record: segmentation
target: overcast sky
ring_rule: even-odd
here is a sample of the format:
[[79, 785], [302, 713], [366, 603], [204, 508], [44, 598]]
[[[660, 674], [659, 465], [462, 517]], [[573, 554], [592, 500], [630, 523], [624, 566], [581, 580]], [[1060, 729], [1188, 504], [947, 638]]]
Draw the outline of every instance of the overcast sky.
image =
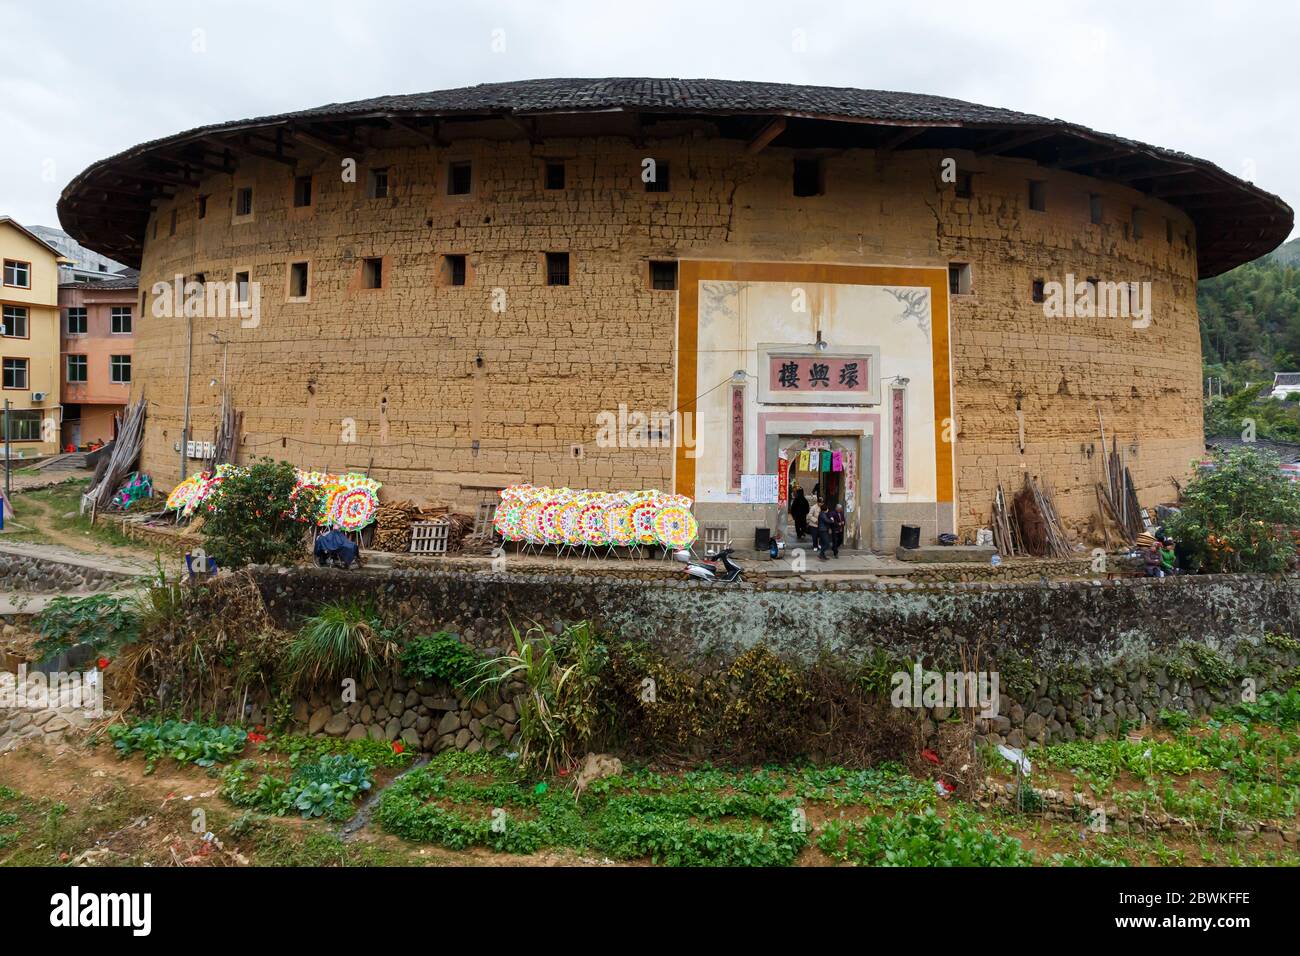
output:
[[1284, 1], [1145, 2], [832, 2], [752, 0], [523, 0], [516, 2], [273, 0], [123, 0], [117, 3], [38, 0], [0, 0], [0, 210], [27, 224], [56, 225], [55, 202], [64, 185], [87, 164], [135, 144], [200, 125], [375, 96], [536, 77], [648, 76], [747, 79], [932, 93], [1059, 118], [1206, 158], [1297, 205], [1300, 201], [1300, 82], [1300, 4]]

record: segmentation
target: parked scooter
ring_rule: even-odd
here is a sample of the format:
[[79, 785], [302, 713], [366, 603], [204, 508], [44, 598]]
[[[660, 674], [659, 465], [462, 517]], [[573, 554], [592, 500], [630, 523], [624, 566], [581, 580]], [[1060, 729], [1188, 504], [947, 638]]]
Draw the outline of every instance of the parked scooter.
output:
[[685, 574], [709, 582], [733, 583], [741, 579], [742, 568], [730, 559], [730, 555], [734, 553], [734, 549], [726, 549], [715, 553], [707, 553], [703, 561], [695, 560], [689, 550], [680, 550], [674, 553], [674, 559], [686, 564]]

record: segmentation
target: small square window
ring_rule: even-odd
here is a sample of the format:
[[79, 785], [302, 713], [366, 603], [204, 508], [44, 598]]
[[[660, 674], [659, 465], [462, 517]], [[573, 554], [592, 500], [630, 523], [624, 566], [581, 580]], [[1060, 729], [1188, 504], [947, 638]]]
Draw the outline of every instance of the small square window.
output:
[[1144, 232], [1144, 215], [1142, 210], [1136, 208], [1132, 211], [1131, 224], [1131, 230], [1132, 238], [1136, 240], [1143, 238]]
[[293, 205], [296, 207], [308, 207], [312, 205], [312, 177], [309, 175], [295, 176], [293, 194]]
[[3, 358], [3, 388], [10, 389], [25, 390], [28, 385], [28, 358]]
[[302, 299], [307, 298], [309, 289], [309, 264], [305, 262], [295, 262], [290, 264], [289, 281], [289, 298]]
[[678, 265], [676, 261], [651, 261], [649, 265], [650, 271], [651, 288], [655, 290], [661, 290], [665, 291], [676, 290], [678, 286]]
[[668, 161], [656, 161], [648, 172], [643, 171], [643, 177], [646, 193], [666, 193], [670, 191], [670, 165]]
[[22, 288], [30, 288], [30, 263], [23, 261], [5, 259], [3, 263], [3, 285]]
[[955, 186], [955, 194], [957, 198], [968, 199], [973, 198], [973, 173], [966, 171], [958, 171]]
[[252, 214], [253, 210], [253, 191], [252, 187], [242, 187], [237, 190], [236, 197], [235, 216], [247, 216]]
[[0, 335], [13, 338], [27, 338], [29, 327], [29, 313], [26, 307], [13, 306], [5, 305], [0, 313]]
[[454, 286], [466, 286], [467, 268], [466, 256], [462, 254], [451, 254], [444, 256], [444, 280], [447, 285]]
[[207, 195], [200, 195], [197, 200], [197, 219], [205, 219], [207, 212]]
[[1043, 303], [1045, 300], [1045, 284], [1043, 279], [1035, 279], [1032, 283], [1032, 300], [1036, 303]]
[[546, 270], [546, 284], [552, 286], [568, 286], [570, 282], [570, 258], [567, 252], [549, 252], [545, 254]]
[[468, 161], [449, 162], [447, 180], [447, 195], [467, 195], [471, 193], [472, 187], [472, 164]]
[[545, 172], [545, 190], [562, 190], [566, 188], [566, 167], [563, 161], [551, 161], [546, 163]]
[[68, 335], [82, 335], [87, 334], [87, 310], [83, 307], [69, 307], [66, 312], [66, 327]]
[[83, 383], [87, 382], [87, 356], [83, 354], [69, 354], [67, 357], [67, 381], [70, 383]]
[[133, 330], [132, 313], [132, 306], [112, 306], [110, 312], [111, 334], [131, 334]]
[[1102, 217], [1103, 213], [1102, 206], [1102, 198], [1099, 194], [1093, 193], [1089, 195], [1090, 223], [1098, 225], [1102, 223]]
[[1029, 181], [1029, 208], [1033, 211], [1045, 211], [1046, 205], [1046, 184], [1042, 181]]
[[378, 257], [362, 259], [362, 283], [364, 289], [381, 289], [383, 285], [383, 259]]
[[111, 382], [115, 384], [129, 384], [131, 380], [131, 355], [111, 355], [110, 360], [110, 374]]
[[949, 274], [949, 290], [951, 295], [962, 295], [971, 293], [971, 265], [966, 263], [950, 263], [948, 268]]
[[387, 198], [389, 186], [389, 171], [387, 167], [371, 169], [368, 173], [367, 184], [367, 198], [380, 199]]
[[797, 159], [793, 162], [793, 195], [797, 197], [806, 197], [823, 195], [823, 169], [822, 162], [817, 159]]

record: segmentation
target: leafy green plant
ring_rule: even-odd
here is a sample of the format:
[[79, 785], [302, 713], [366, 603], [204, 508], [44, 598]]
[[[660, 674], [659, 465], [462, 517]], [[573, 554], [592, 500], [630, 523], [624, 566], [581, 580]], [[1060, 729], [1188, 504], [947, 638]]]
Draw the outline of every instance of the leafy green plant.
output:
[[1170, 519], [1166, 529], [1192, 554], [1194, 563], [1207, 572], [1240, 571], [1275, 572], [1286, 569], [1295, 554], [1294, 530], [1300, 529], [1300, 484], [1291, 481], [1281, 473], [1277, 454], [1245, 445], [1228, 451], [1215, 450], [1212, 468], [1201, 468], [1184, 490], [1181, 510]]
[[311, 737], [294, 735], [274, 737], [259, 746], [260, 750], [286, 754], [294, 764], [310, 761], [326, 755], [343, 754], [374, 767], [398, 768], [408, 766], [416, 759], [416, 754], [403, 748], [396, 748], [391, 741], [368, 738], [350, 740], [326, 736]]
[[255, 809], [268, 814], [282, 816], [296, 809], [304, 818], [327, 817], [338, 821], [351, 816], [353, 800], [372, 788], [371, 766], [367, 761], [348, 754], [328, 754], [311, 761], [296, 763], [288, 780], [271, 773], [264, 773], [255, 785], [249, 786], [252, 770], [251, 762], [243, 761], [228, 769], [223, 776], [222, 795], [240, 808]]
[[361, 682], [390, 664], [395, 654], [397, 631], [386, 627], [372, 603], [353, 599], [343, 599], [324, 604], [316, 614], [309, 616], [290, 643], [286, 656], [285, 665], [294, 684], [306, 686], [349, 677]]
[[599, 706], [600, 675], [606, 661], [606, 649], [587, 622], [570, 625], [556, 635], [535, 624], [522, 634], [512, 623], [514, 652], [481, 662], [466, 686], [472, 700], [511, 681], [521, 681], [526, 687], [519, 710], [520, 766], [543, 773], [552, 773], [572, 765], [576, 754], [593, 738]]
[[818, 846], [835, 860], [870, 866], [1030, 866], [1035, 862], [1032, 854], [1024, 849], [1019, 840], [989, 832], [986, 824], [953, 806], [945, 818], [929, 807], [918, 813], [901, 813], [890, 816], [873, 816], [858, 822], [829, 821], [818, 839]]
[[247, 741], [247, 734], [242, 728], [230, 726], [208, 726], [192, 722], [173, 720], [161, 721], [143, 720], [128, 724], [114, 724], [108, 728], [108, 733], [120, 755], [124, 757], [136, 752], [142, 752], [146, 759], [146, 773], [151, 772], [160, 758], [169, 757], [180, 763], [191, 763], [204, 767], [227, 761], [242, 753]]
[[140, 615], [133, 598], [110, 594], [94, 594], [82, 597], [59, 596], [52, 599], [33, 619], [40, 636], [32, 645], [44, 660], [50, 660], [75, 645], [89, 644], [96, 655], [114, 656], [123, 645], [135, 641], [140, 634]]
[[441, 680], [456, 686], [464, 685], [472, 680], [480, 662], [478, 656], [461, 641], [458, 635], [447, 631], [440, 631], [430, 635], [417, 636], [409, 640], [401, 650], [400, 659], [403, 676], [416, 680]]
[[251, 564], [278, 564], [295, 563], [307, 553], [307, 529], [318, 519], [323, 500], [320, 489], [299, 486], [293, 464], [263, 458], [253, 462], [246, 468], [226, 476], [205, 505], [203, 529], [207, 553], [222, 567], [236, 568]]

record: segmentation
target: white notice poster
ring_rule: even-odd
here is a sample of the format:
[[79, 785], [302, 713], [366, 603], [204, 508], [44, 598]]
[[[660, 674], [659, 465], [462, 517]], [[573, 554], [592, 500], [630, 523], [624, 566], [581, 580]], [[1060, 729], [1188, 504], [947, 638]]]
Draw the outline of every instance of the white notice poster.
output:
[[746, 474], [741, 476], [741, 495], [743, 503], [756, 504], [768, 504], [777, 502], [778, 487], [776, 474]]

